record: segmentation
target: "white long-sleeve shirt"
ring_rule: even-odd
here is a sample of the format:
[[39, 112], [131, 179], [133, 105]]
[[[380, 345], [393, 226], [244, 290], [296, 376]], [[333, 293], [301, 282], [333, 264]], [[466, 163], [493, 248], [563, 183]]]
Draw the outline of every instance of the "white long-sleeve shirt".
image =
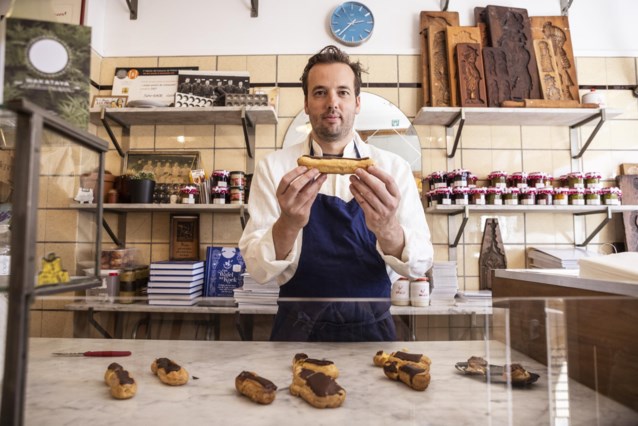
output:
[[[305, 142], [271, 153], [258, 163], [251, 184], [248, 210], [250, 217], [239, 243], [240, 250], [245, 261], [247, 270], [255, 280], [262, 283], [275, 279], [281, 286], [290, 280], [296, 272], [303, 244], [303, 232], [299, 233], [291, 251], [284, 260], [276, 260], [272, 229], [281, 212], [276, 196], [276, 190], [283, 176], [297, 166], [297, 160], [300, 156], [309, 154], [310, 150], [309, 142]], [[354, 136], [361, 157], [370, 157], [375, 161], [377, 166], [393, 177], [400, 191], [401, 198], [397, 213], [397, 217], [404, 232], [405, 246], [400, 259], [383, 253], [377, 242], [377, 250], [384, 260], [391, 282], [395, 280], [399, 275], [414, 278], [422, 276], [432, 266], [433, 252], [429, 230], [414, 178], [408, 163], [396, 154], [377, 148], [363, 142], [358, 135]], [[348, 175], [329, 174], [320, 190], [322, 194], [339, 197], [348, 203], [353, 197]], [[354, 141], [345, 146], [344, 157], [356, 158]], [[315, 157], [324, 155], [321, 148], [316, 142], [312, 142]], [[344, 259], [344, 269], [348, 260]]]

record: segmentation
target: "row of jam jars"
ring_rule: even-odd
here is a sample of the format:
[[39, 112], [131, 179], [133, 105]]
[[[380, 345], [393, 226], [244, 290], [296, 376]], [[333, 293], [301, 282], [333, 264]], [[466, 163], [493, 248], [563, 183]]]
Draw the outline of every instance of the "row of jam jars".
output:
[[552, 187], [553, 183], [553, 177], [547, 173], [543, 172], [530, 172], [528, 175], [527, 182], [528, 186], [534, 188], [543, 188]]
[[493, 171], [488, 175], [488, 179], [490, 182], [490, 187], [499, 188], [507, 188], [507, 172], [503, 171]]

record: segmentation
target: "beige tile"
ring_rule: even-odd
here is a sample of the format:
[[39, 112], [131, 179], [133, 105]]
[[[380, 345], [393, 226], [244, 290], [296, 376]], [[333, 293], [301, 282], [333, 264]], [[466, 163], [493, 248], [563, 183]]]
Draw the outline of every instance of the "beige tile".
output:
[[577, 57], [576, 62], [577, 78], [579, 85], [603, 85], [607, 84], [607, 68], [605, 58], [583, 57]]
[[614, 120], [605, 124], [607, 124], [611, 133], [612, 149], [636, 149], [638, 145], [636, 141], [636, 135], [638, 132], [638, 121], [632, 120]]
[[605, 150], [604, 151], [598, 150], [587, 150], [583, 156], [583, 171], [597, 171], [601, 173], [604, 179], [615, 177], [618, 170], [618, 164], [613, 161], [613, 156], [614, 152]]
[[211, 125], [194, 125], [190, 126], [185, 126], [184, 133], [185, 141], [182, 145], [183, 149], [192, 150], [204, 149], [213, 147], [215, 142], [215, 126]]
[[553, 152], [552, 151], [534, 150], [529, 150], [527, 151], [523, 151], [523, 170], [527, 172], [534, 172], [538, 171], [553, 174], [553, 169], [551, 161], [548, 161], [549, 158], [551, 160]]
[[421, 57], [420, 55], [398, 55], [398, 81], [401, 83], [422, 83], [422, 75], [421, 65], [420, 61]]
[[521, 245], [505, 245], [505, 249], [507, 261], [507, 269], [523, 269], [526, 267], [525, 262], [526, 254], [525, 250], [525, 246]]
[[217, 70], [224, 71], [247, 71], [247, 56], [219, 56], [217, 59]]
[[362, 69], [362, 73], [361, 78], [364, 85], [368, 84], [370, 80], [370, 56], [364, 55], [358, 55], [350, 54], [350, 60], [353, 62], [359, 62]]
[[215, 131], [215, 148], [245, 148], [245, 143], [244, 134], [241, 126], [223, 125], [217, 125]]
[[625, 57], [607, 57], [605, 60], [607, 79], [607, 85], [636, 85], [636, 67], [635, 58]]
[[280, 148], [282, 147], [287, 133], [289, 128], [293, 121], [293, 117], [285, 117], [283, 118], [279, 118], [276, 127], [276, 136], [275, 147]]
[[214, 56], [187, 56], [183, 57], [158, 57], [158, 67], [198, 67], [198, 71], [211, 71], [216, 70], [216, 66], [217, 58]]
[[261, 83], [273, 83], [277, 81], [277, 57], [273, 55], [266, 55], [262, 56], [247, 56], [247, 69], [250, 74], [250, 81], [252, 87]]
[[[157, 213], [153, 213], [151, 217], [146, 218], [150, 225], [150, 230], [149, 230], [153, 244], [160, 243], [168, 243], [169, 239], [170, 229], [170, 213]], [[137, 239], [140, 241], [149, 241], [148, 237], [146, 240], [142, 239]], [[132, 222], [127, 221], [127, 226]]]
[[211, 245], [213, 241], [213, 213], [203, 213], [199, 215], [200, 227], [200, 245]]
[[553, 174], [554, 178], [557, 178], [564, 174], [568, 173], [572, 171], [571, 166], [571, 155], [569, 151], [552, 151], [552, 156]]
[[47, 241], [75, 241], [77, 235], [76, 233], [78, 225], [78, 212], [74, 211], [54, 210], [49, 210], [45, 212], [46, 230], [45, 237]]
[[276, 134], [278, 126], [276, 125], [258, 125], [255, 130], [255, 144], [256, 148], [275, 148], [276, 144]]
[[42, 315], [43, 315], [42, 311], [37, 311], [31, 310], [29, 318], [29, 337], [42, 337]]
[[564, 126], [521, 126], [522, 146], [523, 149], [569, 149], [570, 145], [569, 134], [569, 129]]
[[622, 114], [619, 116], [614, 118], [615, 120], [624, 119], [638, 119], [638, 103], [631, 90], [605, 90], [605, 103], [608, 108], [621, 110]]
[[90, 58], [90, 79], [95, 82], [99, 82], [100, 76], [100, 71], [102, 59], [103, 59], [95, 50], [91, 49]]
[[[617, 242], [620, 241], [624, 241], [624, 226], [622, 220], [622, 215], [614, 215], [611, 221], [596, 234], [591, 241], [591, 243], [597, 244]], [[605, 214], [599, 215], [591, 215], [583, 217], [585, 218], [586, 233], [576, 240], [578, 243], [582, 242], [586, 235], [588, 236], [598, 227], [605, 217]]]
[[509, 172], [514, 172], [523, 170], [522, 160], [522, 156], [520, 151], [516, 150], [492, 150], [492, 168], [489, 170], [502, 170], [505, 166], [505, 170]]
[[[69, 203], [75, 202], [72, 199], [77, 195], [77, 191], [79, 188], [79, 179], [71, 176], [56, 176], [48, 179], [48, 184], [46, 188], [47, 193], [46, 207], [54, 207], [61, 208], [68, 207]], [[98, 194], [94, 194], [95, 198]]]
[[151, 249], [152, 245], [148, 243], [127, 243], [127, 248], [131, 248], [136, 250], [135, 254], [138, 260], [142, 264], [146, 264], [150, 263], [151, 255]]
[[434, 258], [433, 256], [434, 261], [448, 261], [449, 259], [448, 247], [447, 243], [443, 244], [433, 244], [434, 252]]
[[521, 147], [521, 128], [518, 126], [491, 126], [492, 149], [517, 149]]
[[463, 129], [461, 139], [461, 147], [464, 149], [470, 149], [474, 148], [483, 149], [487, 149], [491, 148], [492, 140], [492, 134], [490, 126], [467, 125]]
[[126, 217], [126, 225], [127, 233], [126, 238], [128, 243], [145, 243], [151, 241], [151, 232], [152, 214], [148, 213], [128, 213]]
[[481, 247], [480, 245], [472, 244], [465, 244], [464, 246], [465, 276], [479, 276], [479, 262]]
[[73, 337], [73, 312], [58, 312], [44, 311], [42, 314], [42, 328], [41, 333], [42, 337], [70, 338]]
[[282, 83], [299, 83], [301, 77], [309, 56], [305, 55], [279, 55], [277, 62], [277, 82]]
[[223, 169], [231, 171], [238, 170], [242, 170], [242, 171], [246, 169], [246, 152], [244, 148], [240, 149], [215, 149], [214, 169]]
[[215, 149], [203, 149], [199, 150], [200, 154], [200, 166], [208, 173], [215, 169], [214, 164]]
[[612, 164], [616, 164], [614, 176], [620, 174], [620, 170], [619, 165], [623, 163], [638, 163], [638, 151], [635, 150], [631, 151], [612, 151]]
[[157, 125], [156, 128], [155, 145], [155, 149], [159, 150], [178, 149], [183, 145], [178, 142], [178, 137], [185, 135], [185, 126], [181, 125]]
[[396, 106], [399, 104], [399, 92], [398, 88], [378, 88], [362, 88], [362, 92], [366, 92], [378, 95], [390, 102]]
[[232, 214], [216, 214], [213, 219], [213, 237], [214, 245], [225, 245], [236, 246], [242, 233], [241, 224], [238, 215]]
[[255, 155], [255, 168], [259, 161], [260, 161], [264, 158], [271, 153], [275, 151], [274, 149], [257, 149]]
[[421, 98], [422, 96], [422, 92], [420, 89], [412, 88], [399, 88], [399, 107], [404, 114], [408, 117], [413, 118], [421, 107], [422, 102]]
[[573, 222], [572, 215], [568, 214], [553, 214], [537, 213], [535, 214], [528, 214], [526, 218], [526, 242], [529, 244], [552, 244], [573, 243]]
[[443, 215], [427, 214], [426, 219], [430, 230], [431, 236], [431, 241], [436, 244], [448, 244], [448, 227], [447, 216]]
[[[493, 170], [495, 170], [492, 159], [492, 150], [464, 149], [461, 154], [462, 161], [464, 168], [468, 169], [477, 176], [486, 176]], [[500, 151], [503, 152], [510, 152], [508, 151]], [[459, 155], [457, 151], [457, 156]], [[500, 164], [505, 164], [504, 162]]]
[[299, 88], [281, 88], [280, 93], [278, 115], [280, 117], [294, 117], [304, 109], [304, 98], [302, 90]]
[[[143, 126], [137, 125], [131, 127], [129, 141], [130, 149], [147, 150], [151, 150], [154, 148], [155, 140], [155, 126]], [[121, 137], [120, 139], [120, 144], [122, 144]]]
[[169, 244], [153, 244], [151, 247], [151, 256], [150, 261], [155, 262], [155, 261], [168, 260], [169, 258]]
[[397, 82], [398, 76], [398, 61], [397, 56], [391, 55], [372, 55], [368, 57], [368, 83], [392, 83]]

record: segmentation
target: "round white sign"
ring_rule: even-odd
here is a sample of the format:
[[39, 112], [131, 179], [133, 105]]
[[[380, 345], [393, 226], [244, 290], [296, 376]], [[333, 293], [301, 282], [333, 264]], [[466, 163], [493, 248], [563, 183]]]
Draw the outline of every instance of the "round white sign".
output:
[[65, 46], [56, 39], [43, 38], [33, 43], [28, 50], [28, 59], [31, 65], [37, 70], [46, 74], [55, 74], [64, 70], [68, 63], [69, 59], [69, 54]]

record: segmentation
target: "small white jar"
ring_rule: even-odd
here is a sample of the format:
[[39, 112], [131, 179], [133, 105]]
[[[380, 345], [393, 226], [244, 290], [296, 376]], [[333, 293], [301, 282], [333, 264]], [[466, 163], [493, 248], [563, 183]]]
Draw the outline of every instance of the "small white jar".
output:
[[410, 302], [412, 306], [419, 307], [429, 306], [430, 300], [430, 285], [427, 277], [422, 277], [410, 282]]
[[404, 277], [401, 277], [392, 284], [391, 293], [391, 304], [399, 306], [408, 306], [410, 303], [410, 283], [408, 279]]

